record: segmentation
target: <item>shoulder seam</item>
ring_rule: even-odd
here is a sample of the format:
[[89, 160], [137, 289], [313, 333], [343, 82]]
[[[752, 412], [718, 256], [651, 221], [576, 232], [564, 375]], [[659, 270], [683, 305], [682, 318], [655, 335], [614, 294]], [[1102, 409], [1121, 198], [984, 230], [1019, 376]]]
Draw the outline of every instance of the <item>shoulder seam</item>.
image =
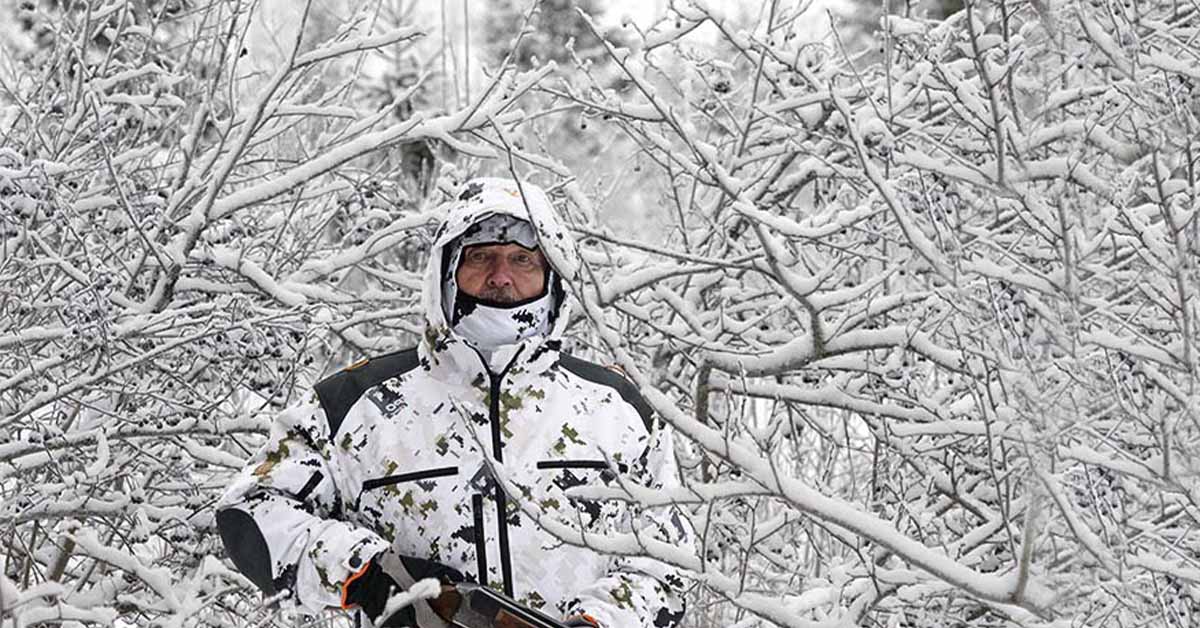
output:
[[416, 347], [394, 352], [372, 358], [364, 365], [353, 370], [341, 370], [319, 381], [314, 387], [320, 404], [326, 415], [331, 439], [335, 436], [349, 410], [367, 390], [381, 382], [414, 370], [420, 364]]

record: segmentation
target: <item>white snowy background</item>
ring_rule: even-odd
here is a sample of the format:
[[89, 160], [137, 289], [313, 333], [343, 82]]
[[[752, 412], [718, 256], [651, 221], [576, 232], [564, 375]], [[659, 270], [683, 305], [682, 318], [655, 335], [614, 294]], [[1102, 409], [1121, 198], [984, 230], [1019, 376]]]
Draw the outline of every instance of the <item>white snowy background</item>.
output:
[[597, 2], [426, 2], [410, 0], [0, 0], [0, 625], [293, 626], [346, 622], [344, 615], [299, 619], [265, 601], [225, 560], [210, 508], [230, 475], [259, 446], [272, 416], [323, 376], [361, 357], [410, 346], [419, 328], [419, 277], [438, 202], [476, 173], [526, 176], [550, 188], [581, 243], [588, 281], [575, 290], [574, 351], [623, 368], [677, 432], [686, 488], [673, 494], [608, 494], [610, 498], [687, 504], [702, 542], [695, 554], [634, 537], [610, 542], [693, 570], [688, 627], [1194, 626], [1200, 618], [1200, 305], [1200, 163], [1200, 6], [1187, 0], [983, 0], [976, 2]]

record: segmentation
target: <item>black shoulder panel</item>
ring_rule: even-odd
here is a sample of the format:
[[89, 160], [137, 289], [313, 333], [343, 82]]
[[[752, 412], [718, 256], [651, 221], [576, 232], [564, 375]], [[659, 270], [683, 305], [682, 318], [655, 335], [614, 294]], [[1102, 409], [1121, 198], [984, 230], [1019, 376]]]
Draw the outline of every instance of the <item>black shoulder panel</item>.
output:
[[559, 364], [564, 368], [576, 375], [586, 380], [615, 389], [624, 401], [634, 407], [642, 418], [648, 433], [653, 431], [652, 409], [642, 396], [633, 383], [617, 372], [594, 363], [568, 355], [561, 354]]
[[217, 512], [215, 517], [219, 532], [227, 553], [238, 570], [269, 596], [276, 593], [271, 572], [271, 560], [269, 548], [261, 531], [251, 515], [236, 508], [225, 508]]
[[349, 410], [368, 389], [388, 379], [412, 370], [419, 365], [418, 349], [412, 348], [373, 358], [343, 370], [324, 379], [315, 385], [315, 389], [329, 424], [331, 438], [336, 434]]

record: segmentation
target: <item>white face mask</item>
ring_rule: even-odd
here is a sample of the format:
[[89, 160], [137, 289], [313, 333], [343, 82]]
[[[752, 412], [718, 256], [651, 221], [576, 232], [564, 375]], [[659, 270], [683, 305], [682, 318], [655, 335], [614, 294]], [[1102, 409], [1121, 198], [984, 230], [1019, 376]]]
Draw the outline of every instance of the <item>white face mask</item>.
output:
[[536, 300], [512, 307], [489, 305], [478, 303], [453, 326], [453, 330], [459, 335], [470, 342], [479, 350], [488, 354], [502, 346], [517, 343], [532, 336], [548, 334], [550, 327], [550, 314], [554, 299], [548, 289], [545, 294]]

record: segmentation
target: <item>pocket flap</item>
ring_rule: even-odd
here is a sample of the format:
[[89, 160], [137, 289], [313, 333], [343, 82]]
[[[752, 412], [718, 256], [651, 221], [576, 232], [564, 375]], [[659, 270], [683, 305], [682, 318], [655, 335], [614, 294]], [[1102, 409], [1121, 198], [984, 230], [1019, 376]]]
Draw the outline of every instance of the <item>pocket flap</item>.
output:
[[456, 475], [458, 472], [456, 465], [451, 467], [445, 467], [429, 469], [371, 479], [365, 480], [362, 486], [362, 491], [368, 491], [385, 486], [434, 478]]
[[609, 468], [608, 463], [603, 460], [547, 460], [537, 462], [537, 469], [597, 469], [604, 470]]

